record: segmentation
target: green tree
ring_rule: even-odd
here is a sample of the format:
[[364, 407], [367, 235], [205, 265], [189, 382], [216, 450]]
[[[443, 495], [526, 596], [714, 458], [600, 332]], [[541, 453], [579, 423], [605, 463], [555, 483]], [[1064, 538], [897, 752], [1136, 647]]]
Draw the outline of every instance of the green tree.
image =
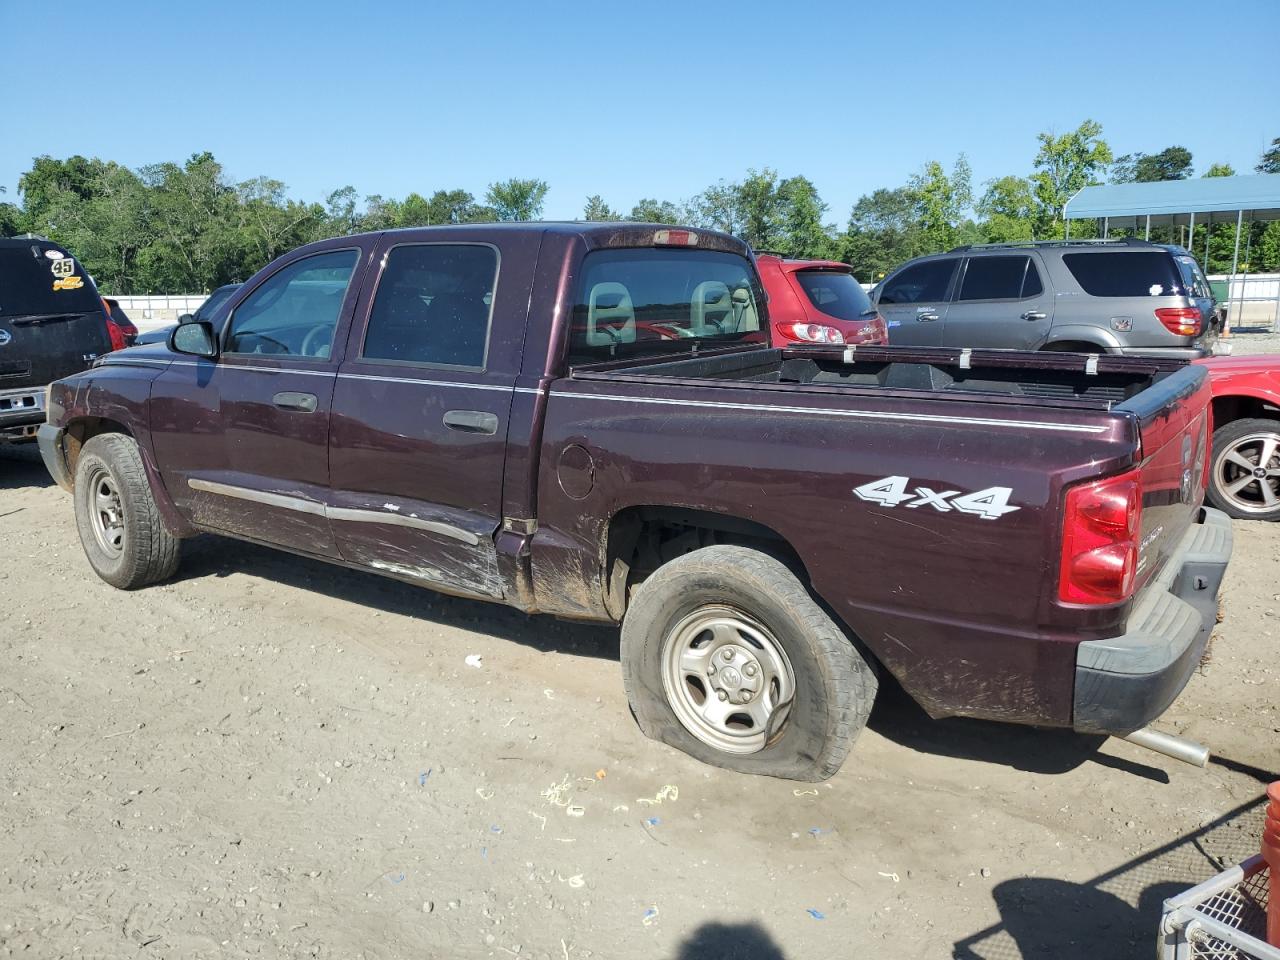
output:
[[1076, 130], [1056, 136], [1048, 131], [1037, 136], [1040, 147], [1033, 163], [1035, 170], [1030, 178], [1036, 203], [1035, 236], [1039, 238], [1061, 237], [1063, 233], [1063, 215], [1066, 202], [1083, 187], [1096, 181], [1096, 176], [1112, 162], [1112, 152], [1101, 136], [1101, 125], [1090, 119], [1084, 121]]
[[613, 221], [621, 219], [617, 213], [604, 201], [600, 195], [593, 195], [587, 198], [584, 208], [582, 219], [586, 221]]
[[958, 228], [963, 218], [963, 213], [972, 203], [970, 167], [962, 153], [955, 164], [949, 177], [939, 161], [929, 161], [920, 173], [913, 176], [907, 185], [914, 196], [926, 251], [937, 252], [948, 249], [955, 244]]
[[1025, 178], [1009, 175], [986, 183], [986, 189], [975, 208], [980, 218], [979, 228], [984, 242], [1001, 242], [1026, 241], [1034, 239], [1034, 221], [1036, 206], [1031, 183]]
[[486, 195], [486, 203], [494, 209], [497, 221], [528, 221], [538, 219], [542, 212], [545, 198], [549, 188], [547, 182], [537, 179], [527, 179], [512, 178], [489, 185]]
[[635, 205], [626, 219], [634, 222], [651, 223], [680, 224], [690, 219], [679, 206], [669, 201], [659, 201], [654, 199], [644, 198]]
[[1133, 153], [1118, 157], [1112, 165], [1110, 178], [1112, 183], [1143, 182], [1154, 182], [1189, 178], [1192, 174], [1192, 154], [1185, 147], [1171, 146], [1156, 154]]
[[1229, 163], [1213, 163], [1201, 177], [1205, 178], [1228, 177], [1237, 175], [1234, 169]]
[[820, 197], [814, 184], [804, 176], [795, 176], [782, 181], [777, 188], [779, 207], [779, 226], [784, 252], [792, 256], [825, 259], [835, 258], [839, 252], [832, 228], [822, 223], [829, 206]]
[[841, 259], [851, 264], [857, 276], [864, 281], [875, 282], [899, 264], [926, 251], [926, 242], [918, 214], [920, 200], [911, 188], [905, 186], [894, 189], [882, 188], [860, 198], [852, 209], [846, 233], [841, 239]]
[[1280, 137], [1272, 140], [1270, 147], [1261, 156], [1255, 168], [1256, 172], [1266, 174], [1273, 174], [1280, 173]]
[[[500, 219], [498, 212], [491, 207], [477, 204], [473, 195], [463, 189], [436, 190], [428, 200], [430, 224], [456, 224], [476, 222], [490, 222]], [[541, 212], [541, 198], [539, 198], [537, 210], [535, 216]], [[543, 195], [545, 195], [545, 184], [543, 184]]]
[[835, 244], [830, 230], [821, 223], [828, 206], [823, 203], [811, 181], [801, 175], [781, 180], [774, 170], [766, 168], [760, 171], [750, 170], [742, 182], [732, 183], [722, 181], [709, 187], [691, 201], [687, 215], [694, 225], [730, 233], [741, 238], [756, 249], [776, 251], [788, 256], [823, 257], [834, 255]]

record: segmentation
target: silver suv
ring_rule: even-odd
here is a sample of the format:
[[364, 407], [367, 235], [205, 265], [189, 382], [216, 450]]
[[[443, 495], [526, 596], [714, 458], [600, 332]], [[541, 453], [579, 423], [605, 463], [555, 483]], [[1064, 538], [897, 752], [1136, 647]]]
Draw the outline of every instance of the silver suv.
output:
[[1220, 321], [1208, 282], [1194, 258], [1183, 248], [1133, 240], [1072, 240], [962, 246], [947, 253], [911, 260], [886, 277], [871, 294], [887, 324], [890, 344], [1098, 352], [1196, 358], [1212, 354]]

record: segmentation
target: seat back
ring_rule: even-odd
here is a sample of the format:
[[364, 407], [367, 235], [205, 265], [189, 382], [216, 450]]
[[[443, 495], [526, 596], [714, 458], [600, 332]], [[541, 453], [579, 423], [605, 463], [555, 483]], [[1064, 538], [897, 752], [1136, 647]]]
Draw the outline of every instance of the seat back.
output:
[[589, 294], [586, 339], [587, 346], [601, 346], [617, 343], [633, 343], [636, 339], [636, 326], [634, 306], [630, 293], [625, 285], [612, 281], [596, 283]]

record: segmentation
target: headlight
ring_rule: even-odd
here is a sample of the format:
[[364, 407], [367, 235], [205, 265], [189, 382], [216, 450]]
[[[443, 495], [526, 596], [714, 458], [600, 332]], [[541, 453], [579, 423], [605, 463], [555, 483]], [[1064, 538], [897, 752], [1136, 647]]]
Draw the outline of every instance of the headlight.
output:
[[843, 344], [845, 340], [843, 334], [838, 329], [825, 325], [805, 323], [785, 324], [786, 331], [796, 339], [808, 342], [834, 344]]

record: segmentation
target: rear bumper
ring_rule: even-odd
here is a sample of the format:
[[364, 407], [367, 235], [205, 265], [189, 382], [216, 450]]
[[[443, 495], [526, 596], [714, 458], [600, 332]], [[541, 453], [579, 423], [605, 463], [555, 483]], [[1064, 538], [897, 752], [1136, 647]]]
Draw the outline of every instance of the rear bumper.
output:
[[1072, 726], [1080, 732], [1123, 735], [1143, 727], [1163, 713], [1184, 688], [1199, 663], [1217, 617], [1217, 595], [1231, 555], [1232, 535], [1230, 519], [1220, 511], [1204, 507], [1199, 522], [1192, 526], [1155, 580], [1143, 591], [1129, 619], [1127, 633], [1115, 638], [1082, 642], [1077, 648]]
[[35, 433], [34, 428], [46, 420], [46, 386], [35, 386], [14, 389], [0, 390], [0, 442], [28, 439]]
[[40, 454], [47, 469], [57, 484], [69, 492], [72, 488], [73, 482], [68, 469], [62, 441], [64, 430], [52, 424], [45, 423], [39, 427], [37, 438]]

